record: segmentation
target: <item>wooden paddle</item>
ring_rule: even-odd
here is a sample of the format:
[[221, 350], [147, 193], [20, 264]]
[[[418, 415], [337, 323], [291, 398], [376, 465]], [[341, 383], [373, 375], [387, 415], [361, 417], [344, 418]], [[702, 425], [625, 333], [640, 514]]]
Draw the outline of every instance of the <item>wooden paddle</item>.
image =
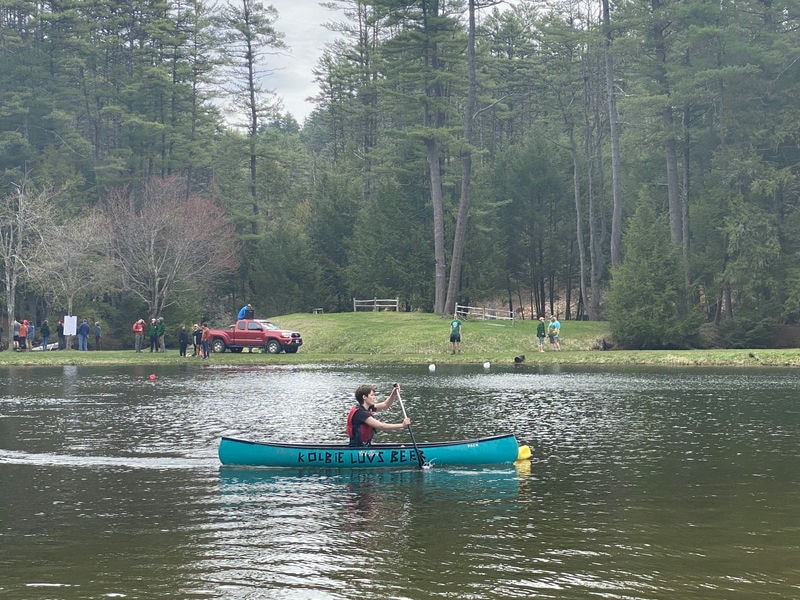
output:
[[[425, 466], [424, 456], [420, 450], [415, 439], [411, 425], [409, 423], [408, 428], [411, 438], [418, 460], [419, 466], [422, 470]], [[397, 398], [400, 404], [403, 414], [404, 419], [408, 418], [406, 412], [399, 390], [399, 384], [394, 384], [394, 388], [396, 389], [397, 393]]]

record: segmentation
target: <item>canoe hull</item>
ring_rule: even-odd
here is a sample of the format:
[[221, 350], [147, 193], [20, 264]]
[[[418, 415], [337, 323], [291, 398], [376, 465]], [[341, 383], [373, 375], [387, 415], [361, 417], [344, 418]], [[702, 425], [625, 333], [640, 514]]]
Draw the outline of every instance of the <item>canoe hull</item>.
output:
[[[417, 452], [412, 444], [377, 444], [367, 447], [356, 448], [335, 444], [280, 444], [248, 441], [222, 437], [219, 448], [219, 458], [222, 464], [227, 466], [346, 468], [351, 469], [378, 468], [419, 467]], [[435, 466], [452, 466], [511, 463], [518, 458], [519, 444], [513, 434], [453, 442], [423, 443], [418, 445], [425, 463]]]

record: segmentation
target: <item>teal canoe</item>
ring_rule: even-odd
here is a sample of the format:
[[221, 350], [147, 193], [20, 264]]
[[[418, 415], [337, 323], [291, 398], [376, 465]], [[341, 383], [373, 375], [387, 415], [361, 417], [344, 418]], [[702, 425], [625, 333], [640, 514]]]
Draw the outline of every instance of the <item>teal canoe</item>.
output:
[[[256, 442], [223, 437], [219, 446], [219, 458], [222, 464], [228, 466], [279, 467], [369, 468], [416, 467], [420, 464], [414, 445], [407, 443], [375, 444], [365, 447], [351, 447], [339, 444], [299, 444]], [[520, 447], [514, 434], [509, 434], [462, 441], [417, 443], [424, 463], [433, 466], [455, 466], [512, 463], [525, 453], [526, 446]]]

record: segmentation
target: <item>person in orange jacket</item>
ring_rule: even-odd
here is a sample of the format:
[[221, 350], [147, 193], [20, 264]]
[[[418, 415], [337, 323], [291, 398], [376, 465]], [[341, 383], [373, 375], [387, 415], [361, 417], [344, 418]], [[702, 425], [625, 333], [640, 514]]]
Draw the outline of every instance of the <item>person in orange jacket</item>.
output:
[[142, 341], [144, 333], [145, 325], [145, 321], [140, 318], [133, 324], [132, 328], [135, 338], [135, 352], [141, 353], [141, 349]]

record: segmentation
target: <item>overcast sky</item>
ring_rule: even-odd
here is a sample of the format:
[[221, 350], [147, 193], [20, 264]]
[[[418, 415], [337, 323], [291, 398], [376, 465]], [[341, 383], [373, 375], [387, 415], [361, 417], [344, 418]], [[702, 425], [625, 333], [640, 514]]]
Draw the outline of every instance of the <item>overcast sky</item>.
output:
[[314, 81], [313, 70], [322, 54], [326, 44], [334, 40], [336, 35], [323, 27], [323, 23], [335, 19], [336, 13], [320, 6], [317, 0], [265, 0], [265, 4], [274, 6], [278, 12], [278, 19], [275, 25], [277, 30], [283, 33], [285, 41], [289, 48], [284, 52], [285, 56], [269, 55], [269, 68], [275, 67], [274, 71], [266, 82], [266, 86], [274, 91], [282, 99], [286, 111], [290, 112], [301, 125], [314, 106], [305, 99], [316, 94], [317, 90]]

